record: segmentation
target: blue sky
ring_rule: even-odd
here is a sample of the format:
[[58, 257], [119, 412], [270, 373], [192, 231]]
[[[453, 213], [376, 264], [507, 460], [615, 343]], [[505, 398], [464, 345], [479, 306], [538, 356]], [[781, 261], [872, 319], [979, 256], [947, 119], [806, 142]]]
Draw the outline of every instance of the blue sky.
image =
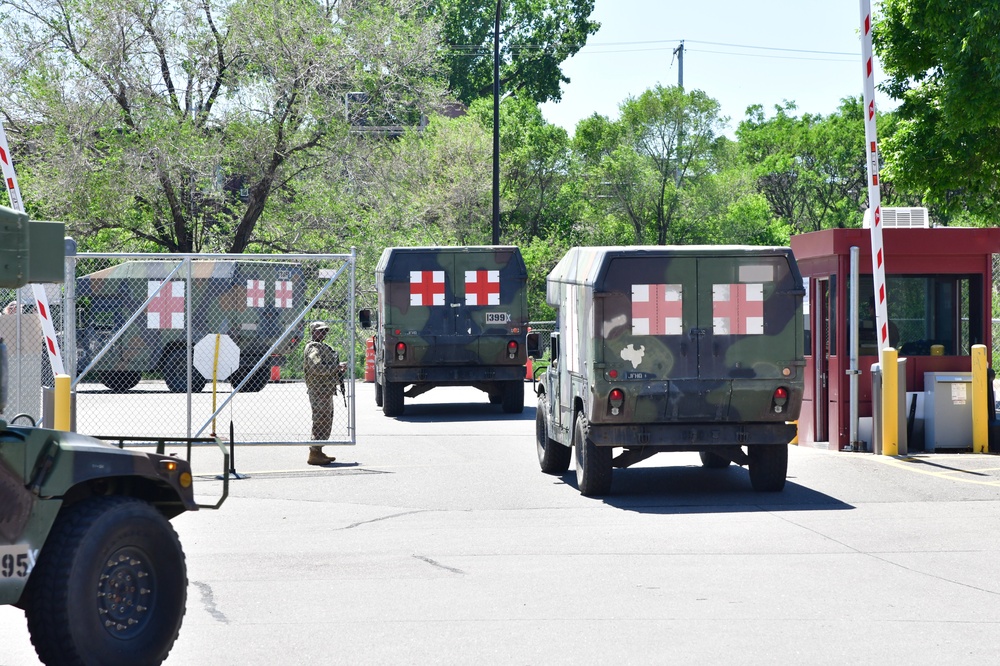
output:
[[[801, 113], [834, 113], [843, 97], [862, 94], [862, 74], [859, 0], [700, 0], [597, 0], [591, 18], [603, 24], [584, 49], [563, 64], [563, 71], [572, 81], [563, 85], [563, 101], [541, 105], [546, 120], [573, 132], [578, 121], [595, 113], [617, 119], [620, 102], [657, 84], [677, 85], [679, 64], [673, 53], [681, 39], [685, 42], [683, 74], [685, 89], [699, 89], [720, 102], [722, 115], [730, 118], [729, 136], [745, 115], [746, 106], [759, 103], [772, 115], [774, 105], [793, 100]], [[881, 111], [891, 110], [892, 101], [877, 95], [876, 103]], [[877, 66], [876, 84], [884, 78]]]

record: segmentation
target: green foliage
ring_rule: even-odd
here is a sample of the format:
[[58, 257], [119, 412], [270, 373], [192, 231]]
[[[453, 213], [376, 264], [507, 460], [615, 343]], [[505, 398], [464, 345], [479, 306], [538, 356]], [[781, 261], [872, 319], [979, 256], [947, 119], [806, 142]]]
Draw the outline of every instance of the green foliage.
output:
[[150, 245], [172, 252], [278, 250], [311, 220], [294, 216], [302, 210], [285, 205], [317, 171], [329, 169], [350, 147], [344, 99], [347, 92], [362, 91], [364, 122], [384, 125], [414, 121], [438, 95], [437, 26], [418, 3], [410, 0], [333, 5], [301, 0], [262, 3], [239, 0], [221, 5], [183, 0], [141, 4], [122, 0], [97, 5], [41, 0], [7, 2], [2, 27], [11, 37], [0, 57], [0, 76], [9, 95], [4, 114], [22, 167], [25, 199], [33, 201], [41, 217], [70, 220], [74, 235], [92, 237], [114, 229], [127, 250]]
[[501, 10], [500, 37], [500, 94], [511, 92], [539, 103], [561, 99], [560, 85], [570, 80], [561, 73], [561, 64], [584, 46], [588, 37], [597, 31], [599, 24], [588, 19], [594, 8], [594, 0], [435, 0], [434, 14], [443, 20], [443, 39], [450, 48], [445, 58], [449, 74], [448, 87], [464, 104], [470, 104], [477, 98], [493, 96], [494, 32], [498, 4]]
[[[632, 242], [638, 244], [663, 244], [677, 242], [685, 234], [674, 228], [683, 217], [684, 190], [696, 186], [712, 173], [724, 119], [719, 117], [719, 104], [701, 91], [686, 92], [678, 87], [657, 86], [621, 103], [619, 119], [613, 121], [596, 115], [579, 122], [573, 145], [583, 164], [584, 176], [590, 184], [589, 201], [591, 219], [611, 218], [615, 228], [620, 230], [622, 221], [631, 224]], [[618, 243], [627, 242], [619, 235]]]
[[884, 88], [901, 103], [897, 110], [900, 124], [893, 135], [880, 143], [887, 160], [887, 173], [903, 186], [917, 192], [947, 217], [967, 211], [994, 219], [1000, 211], [1000, 200], [995, 196], [1000, 182], [1000, 107], [996, 102], [1000, 95], [1000, 5], [982, 0], [955, 2], [943, 0], [884, 0], [874, 28], [875, 46], [889, 79]]
[[522, 245], [520, 249], [527, 268], [529, 293], [528, 302], [528, 310], [531, 314], [531, 319], [535, 321], [550, 321], [555, 319], [556, 315], [555, 309], [548, 305], [545, 300], [545, 282], [548, 275], [569, 248], [538, 238], [534, 238], [525, 245]]
[[[793, 116], [795, 105], [788, 102], [775, 108], [774, 117], [766, 118], [762, 107], [758, 105], [749, 108], [747, 117], [738, 127], [739, 150], [745, 161], [752, 165], [757, 189], [767, 200], [773, 216], [796, 233], [832, 228], [860, 227], [868, 200], [864, 122], [860, 97], [842, 100], [838, 111], [827, 116], [806, 114], [800, 117]], [[883, 172], [881, 195], [883, 205], [893, 205], [899, 202], [912, 202], [912, 198], [899, 194], [892, 178]], [[890, 136], [894, 128], [891, 117], [880, 115], [877, 120], [881, 137]]]

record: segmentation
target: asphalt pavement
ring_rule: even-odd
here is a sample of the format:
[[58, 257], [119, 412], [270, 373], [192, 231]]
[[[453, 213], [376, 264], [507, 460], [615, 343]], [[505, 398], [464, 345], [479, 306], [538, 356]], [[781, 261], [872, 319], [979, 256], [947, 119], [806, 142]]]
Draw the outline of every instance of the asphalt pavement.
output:
[[[474, 389], [437, 389], [407, 402], [404, 416], [389, 419], [375, 407], [372, 386], [359, 384], [356, 446], [328, 447], [338, 462], [325, 468], [307, 467], [305, 445], [238, 448], [229, 498], [220, 510], [184, 514], [173, 521], [188, 558], [187, 616], [167, 664], [631, 664], [769, 664], [782, 663], [991, 664], [1000, 652], [1000, 458], [993, 455], [943, 453], [894, 458], [791, 447], [788, 482], [782, 493], [754, 493], [745, 468], [704, 469], [695, 453], [659, 454], [628, 470], [615, 470], [612, 496], [600, 500], [580, 496], [573, 473], [554, 477], [539, 472], [534, 444], [534, 403], [529, 392], [523, 414], [509, 416]], [[20, 610], [0, 607], [0, 665], [37, 664]], [[205, 502], [221, 493], [218, 456], [209, 449], [195, 451], [196, 491]]]

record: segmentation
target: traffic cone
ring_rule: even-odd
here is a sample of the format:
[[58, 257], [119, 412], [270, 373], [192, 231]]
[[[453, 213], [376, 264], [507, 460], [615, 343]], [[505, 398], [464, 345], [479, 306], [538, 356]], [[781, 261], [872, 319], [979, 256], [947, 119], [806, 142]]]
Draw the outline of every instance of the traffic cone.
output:
[[527, 359], [525, 381], [533, 381], [533, 359], [529, 356]]

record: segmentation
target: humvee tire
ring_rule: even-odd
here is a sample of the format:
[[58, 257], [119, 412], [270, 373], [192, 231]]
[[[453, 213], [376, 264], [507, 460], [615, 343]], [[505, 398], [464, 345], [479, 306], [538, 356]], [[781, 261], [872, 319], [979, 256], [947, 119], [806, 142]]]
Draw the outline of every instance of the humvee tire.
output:
[[[187, 360], [184, 348], [176, 348], [168, 353], [163, 373], [165, 382], [170, 392], [179, 393], [187, 392]], [[208, 381], [196, 370], [192, 369], [191, 386], [192, 393], [197, 393], [203, 390]]]
[[516, 380], [503, 382], [502, 387], [501, 402], [503, 413], [522, 413], [524, 406], [524, 384], [523, 380]]
[[731, 461], [727, 458], [715, 453], [703, 451], [699, 451], [699, 455], [703, 466], [710, 469], [723, 469], [728, 467]]
[[788, 454], [788, 444], [770, 445], [748, 446], [749, 466], [749, 474], [753, 489], [760, 492], [777, 492], [783, 490], [786, 481]]
[[104, 371], [95, 373], [95, 379], [113, 392], [125, 392], [135, 387], [141, 381], [141, 373], [137, 371]]
[[148, 502], [125, 496], [105, 496], [86, 499], [64, 510], [57, 518], [26, 590], [25, 608], [31, 640], [42, 663], [98, 663], [104, 665], [158, 664], [165, 660], [178, 635], [185, 610], [187, 582], [184, 556], [177, 535], [168, 521]]
[[493, 390], [488, 393], [488, 400], [491, 405], [497, 405], [502, 403], [502, 392]]
[[399, 382], [387, 382], [384, 388], [383, 403], [382, 408], [385, 416], [398, 416], [404, 413], [404, 385]]
[[375, 381], [375, 402], [378, 407], [383, 407], [383, 392], [382, 385]]
[[542, 395], [538, 401], [536, 412], [536, 448], [541, 471], [547, 474], [561, 474], [567, 471], [570, 463], [572, 450], [568, 447], [562, 445], [547, 436], [547, 399]]
[[576, 473], [578, 489], [583, 496], [596, 497], [606, 495], [610, 492], [612, 479], [612, 447], [598, 447], [586, 436], [588, 423], [584, 415], [580, 414], [577, 418], [573, 436], [573, 446], [576, 458]]
[[[245, 393], [253, 393], [260, 392], [267, 384], [270, 378], [270, 373], [268, 367], [262, 365], [247, 381], [240, 390]], [[230, 385], [235, 389], [246, 376], [246, 371], [250, 368], [240, 367], [233, 374], [230, 379]]]

